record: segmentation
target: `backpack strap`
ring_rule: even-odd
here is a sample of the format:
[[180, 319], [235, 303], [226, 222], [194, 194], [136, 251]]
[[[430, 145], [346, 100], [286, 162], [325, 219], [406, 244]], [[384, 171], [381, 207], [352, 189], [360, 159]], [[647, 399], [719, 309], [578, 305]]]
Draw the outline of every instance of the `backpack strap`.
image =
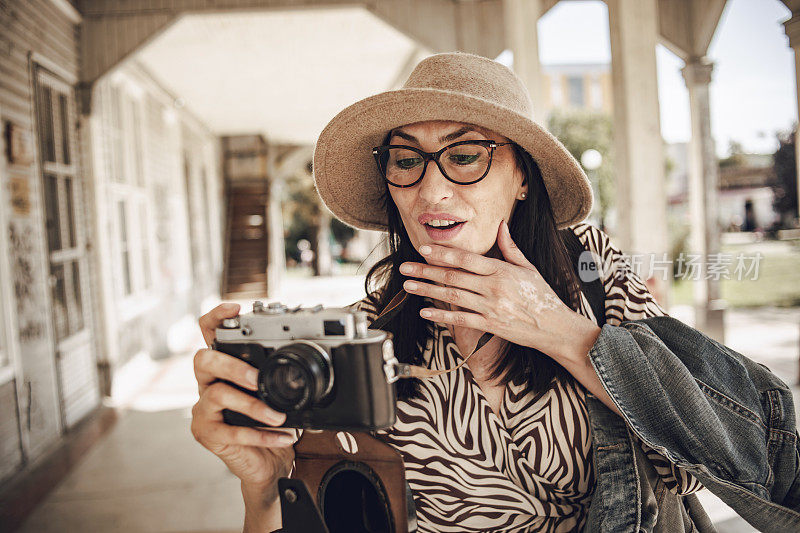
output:
[[[601, 328], [605, 323], [605, 292], [602, 281], [599, 276], [589, 281], [585, 281], [581, 278], [580, 273], [581, 253], [588, 250], [570, 227], [561, 232], [564, 238], [564, 242], [569, 252], [572, 259], [573, 267], [581, 285], [581, 290], [586, 297], [595, 316], [598, 324]], [[594, 260], [593, 254], [587, 254], [583, 257], [584, 261], [588, 256], [596, 264], [596, 272], [600, 272], [599, 266]]]

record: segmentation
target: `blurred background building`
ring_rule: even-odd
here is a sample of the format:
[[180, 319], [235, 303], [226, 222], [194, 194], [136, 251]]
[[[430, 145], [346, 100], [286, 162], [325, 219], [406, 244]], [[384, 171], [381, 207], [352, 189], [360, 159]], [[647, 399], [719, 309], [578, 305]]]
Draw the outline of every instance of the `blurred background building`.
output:
[[[604, 228], [624, 251], [645, 253], [765, 253], [762, 285], [744, 285], [704, 275], [695, 283], [640, 272], [666, 307], [685, 305], [698, 328], [725, 342], [726, 308], [760, 309], [764, 305], [796, 310], [800, 302], [796, 119], [787, 118], [770, 149], [756, 153], [733, 141], [724, 155], [712, 135], [715, 69], [709, 50], [720, 22], [731, 9], [768, 9], [780, 15], [768, 30], [784, 39], [786, 52], [800, 58], [800, 2], [771, 0], [609, 0], [605, 3], [546, 0], [82, 0], [13, 0], [0, 2], [0, 318], [0, 477], [10, 489], [0, 492], [0, 522], [18, 526], [89, 447], [115, 424], [102, 405], [147, 381], [130, 369], [180, 364], [197, 345], [196, 318], [221, 299], [283, 298], [308, 303], [344, 304], [360, 298], [364, 273], [384, 252], [380, 233], [357, 231], [334, 220], [313, 191], [312, 145], [324, 125], [340, 110], [360, 98], [402, 85], [418, 61], [434, 52], [460, 50], [481, 54], [513, 67], [530, 89], [536, 114], [586, 168], [598, 199], [590, 220]], [[543, 23], [558, 16], [562, 29], [581, 22], [570, 9], [600, 9], [610, 58], [559, 61], [539, 59], [551, 31]], [[657, 58], [668, 53], [688, 95], [684, 116], [692, 135], [683, 142], [664, 141], [664, 93], [659, 96]], [[792, 312], [763, 318], [764, 324], [797, 319]], [[745, 98], [768, 97], [770, 79]], [[781, 367], [796, 380], [796, 340], [790, 366]], [[796, 118], [797, 103], [781, 112]]]

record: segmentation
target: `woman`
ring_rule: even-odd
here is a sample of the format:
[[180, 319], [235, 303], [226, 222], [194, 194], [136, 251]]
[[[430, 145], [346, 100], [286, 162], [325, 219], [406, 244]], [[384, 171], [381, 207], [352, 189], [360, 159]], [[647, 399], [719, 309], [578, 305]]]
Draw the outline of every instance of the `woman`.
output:
[[[313, 164], [320, 197], [338, 218], [358, 228], [388, 230], [391, 254], [372, 269], [367, 278], [368, 297], [355, 304], [375, 318], [396, 297], [403, 303], [383, 329], [393, 332], [399, 360], [442, 372], [433, 378], [398, 382], [398, 421], [393, 427], [375, 434], [401, 452], [416, 505], [419, 531], [531, 531], [620, 530], [636, 519], [635, 530], [689, 531], [713, 529], [692, 493], [703, 485], [683, 468], [683, 455], [663, 446], [670, 460], [637, 437], [643, 416], [633, 419], [620, 409], [628, 398], [615, 389], [625, 378], [612, 381], [596, 363], [608, 355], [592, 352], [609, 337], [599, 325], [666, 315], [637, 276], [625, 268], [619, 251], [600, 230], [581, 222], [592, 208], [591, 188], [579, 165], [555, 138], [530, 120], [530, 99], [522, 83], [508, 68], [476, 55], [453, 53], [433, 56], [419, 63], [402, 90], [386, 92], [355, 103], [336, 116], [319, 136]], [[193, 431], [197, 440], [219, 456], [242, 481], [246, 530], [267, 531], [281, 527], [275, 481], [291, 469], [293, 436], [279, 429], [270, 432], [224, 426], [220, 412], [225, 406], [277, 427], [285, 418], [254, 399], [214, 380], [221, 378], [255, 389], [255, 371], [245, 363], [211, 350], [200, 350], [195, 361], [201, 397], [194, 410]], [[600, 262], [605, 298], [604, 314], [597, 316], [583, 293], [567, 246], [573, 234]], [[220, 306], [200, 320], [207, 343], [221, 320], [238, 312], [236, 306]], [[625, 449], [628, 463], [614, 463], [608, 454]], [[604, 501], [591, 505], [601, 480]], [[635, 444], [609, 441], [630, 434]]]

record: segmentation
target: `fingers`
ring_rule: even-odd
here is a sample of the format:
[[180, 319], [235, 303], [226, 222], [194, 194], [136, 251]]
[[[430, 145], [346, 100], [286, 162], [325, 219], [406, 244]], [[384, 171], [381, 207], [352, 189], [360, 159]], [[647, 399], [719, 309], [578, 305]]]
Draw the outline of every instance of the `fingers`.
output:
[[422, 246], [419, 251], [425, 258], [428, 263], [441, 265], [455, 267], [477, 274], [484, 275], [491, 275], [497, 272], [503, 262], [496, 259], [485, 257], [481, 255], [463, 250], [445, 247], [439, 245], [431, 244]]
[[196, 440], [205, 447], [213, 450], [221, 447], [230, 445], [264, 447], [268, 448], [292, 446], [296, 439], [292, 435], [285, 432], [237, 426], [230, 426], [224, 423], [217, 423], [202, 425], [192, 422], [192, 432]]
[[447, 311], [435, 308], [424, 308], [419, 311], [421, 317], [434, 322], [446, 324], [485, 331], [490, 331], [490, 326], [487, 320], [483, 316], [476, 313], [457, 311]]
[[286, 419], [285, 413], [281, 413], [274, 410], [257, 398], [240, 391], [225, 383], [218, 382], [209, 386], [202, 396], [196, 407], [196, 413], [212, 420], [223, 421], [222, 409], [233, 410], [269, 426], [278, 426], [284, 423]]
[[420, 278], [425, 278], [452, 287], [457, 287], [469, 290], [475, 293], [481, 293], [486, 281], [483, 277], [467, 272], [446, 267], [431, 266], [426, 264], [411, 262], [407, 262], [400, 265], [400, 272], [405, 275]]
[[291, 446], [296, 440], [296, 431], [292, 428], [276, 428], [262, 429], [229, 425], [224, 422], [222, 410], [229, 409], [244, 414], [268, 426], [277, 426], [285, 422], [285, 414], [276, 412], [257, 399], [224, 383], [219, 382], [209, 386], [192, 409], [192, 421], [191, 430], [196, 440], [212, 451], [231, 445], [269, 447]]
[[201, 317], [198, 321], [206, 344], [210, 347], [215, 339], [215, 330], [222, 322], [226, 318], [231, 318], [237, 316], [240, 310], [240, 305], [235, 303], [224, 303], [219, 305]]
[[202, 349], [197, 351], [194, 357], [194, 370], [198, 385], [199, 393], [203, 394], [204, 390], [215, 381], [222, 379], [229, 381], [249, 390], [257, 390], [258, 371], [253, 366], [237, 358], [224, 353], [208, 349]]
[[469, 291], [453, 287], [446, 287], [409, 280], [404, 283], [403, 287], [407, 292], [423, 296], [428, 296], [435, 299], [453, 304], [459, 307], [474, 310], [472, 311], [480, 312], [484, 309], [486, 302], [484, 297]]
[[512, 239], [507, 222], [503, 221], [498, 230], [497, 241], [498, 247], [506, 260], [511, 263], [528, 268], [533, 266], [528, 260]]

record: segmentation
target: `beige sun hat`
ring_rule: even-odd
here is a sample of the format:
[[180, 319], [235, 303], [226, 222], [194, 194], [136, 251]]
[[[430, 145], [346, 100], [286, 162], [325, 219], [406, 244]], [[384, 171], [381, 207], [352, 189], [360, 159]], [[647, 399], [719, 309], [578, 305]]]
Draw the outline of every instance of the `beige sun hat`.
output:
[[590, 213], [593, 199], [590, 183], [579, 164], [558, 140], [532, 119], [532, 104], [529, 94], [521, 80], [507, 67], [490, 59], [468, 53], [454, 52], [433, 55], [420, 62], [401, 89], [384, 92], [361, 100], [344, 109], [331, 120], [319, 136], [314, 153], [313, 168], [317, 190], [326, 205], [334, 215], [346, 223], [357, 228], [383, 231], [387, 230], [387, 215], [380, 202], [386, 187], [372, 154], [372, 148], [381, 144], [390, 130], [405, 125], [422, 121], [441, 120], [469, 123], [489, 129], [512, 140], [529, 152], [539, 166], [551, 203], [556, 223], [560, 229], [581, 221]]

